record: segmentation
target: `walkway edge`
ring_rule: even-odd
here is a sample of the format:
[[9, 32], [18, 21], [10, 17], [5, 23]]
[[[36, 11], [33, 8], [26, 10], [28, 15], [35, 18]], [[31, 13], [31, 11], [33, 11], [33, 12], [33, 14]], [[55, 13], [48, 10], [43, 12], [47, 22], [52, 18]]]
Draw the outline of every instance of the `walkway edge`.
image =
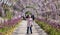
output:
[[[16, 28], [19, 26], [22, 20], [18, 22], [18, 24], [13, 28], [11, 30], [10, 29], [9, 32], [4, 34], [4, 35], [11, 35], [15, 29], [16, 30]], [[18, 25], [18, 26], [17, 25]], [[17, 27], [16, 26], [17, 26]]]

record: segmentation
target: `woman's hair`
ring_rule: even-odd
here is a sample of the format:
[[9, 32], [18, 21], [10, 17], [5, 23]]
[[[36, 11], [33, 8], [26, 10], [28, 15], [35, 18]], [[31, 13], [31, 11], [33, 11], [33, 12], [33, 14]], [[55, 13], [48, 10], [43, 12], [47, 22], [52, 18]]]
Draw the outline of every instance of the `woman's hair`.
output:
[[28, 15], [25, 17], [28, 18], [30, 16]]
[[31, 16], [31, 15], [27, 15], [26, 18], [32, 17]]

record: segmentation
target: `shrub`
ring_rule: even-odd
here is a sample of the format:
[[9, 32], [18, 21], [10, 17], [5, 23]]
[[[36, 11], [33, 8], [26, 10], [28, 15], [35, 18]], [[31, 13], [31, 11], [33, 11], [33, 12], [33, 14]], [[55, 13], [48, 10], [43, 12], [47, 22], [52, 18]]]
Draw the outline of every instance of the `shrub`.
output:
[[55, 28], [45, 22], [36, 20], [36, 22], [44, 31], [48, 33], [48, 35], [60, 35], [60, 29], [59, 31]]

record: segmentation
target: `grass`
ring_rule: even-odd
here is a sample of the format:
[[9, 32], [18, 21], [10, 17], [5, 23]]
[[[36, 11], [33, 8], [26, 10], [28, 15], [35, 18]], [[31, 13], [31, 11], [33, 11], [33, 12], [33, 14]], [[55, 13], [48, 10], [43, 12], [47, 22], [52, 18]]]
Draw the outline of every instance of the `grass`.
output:
[[8, 30], [6, 29], [10, 29], [6, 27], [3, 28], [2, 29], [1, 27], [0, 32], [6, 32]]
[[48, 35], [60, 35], [60, 30], [58, 31], [57, 29], [46, 23], [45, 22], [36, 20], [36, 23], [46, 32], [47, 32]]

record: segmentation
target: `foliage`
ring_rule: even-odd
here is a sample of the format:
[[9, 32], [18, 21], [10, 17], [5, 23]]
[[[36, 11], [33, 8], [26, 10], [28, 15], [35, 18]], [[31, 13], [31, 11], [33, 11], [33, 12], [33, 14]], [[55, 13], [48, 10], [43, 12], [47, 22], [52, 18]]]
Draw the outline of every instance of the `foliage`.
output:
[[2, 28], [0, 28], [0, 33], [4, 34], [5, 35], [4, 33], [7, 33], [8, 35], [8, 31], [9, 31], [17, 26], [18, 26], [19, 22], [20, 22], [20, 18], [15, 19], [13, 20], [14, 19], [10, 20], [8, 20], [8, 21], [4, 23]]
[[12, 13], [11, 13], [9, 8], [10, 8], [8, 5], [4, 4], [2, 6], [5, 13], [5, 18], [11, 19], [12, 15]]
[[58, 31], [59, 30], [55, 30], [57, 29], [48, 24], [42, 21], [40, 21], [36, 20], [36, 23], [40, 26], [41, 26], [42, 29], [46, 31], [44, 32], [46, 32], [50, 35], [60, 35], [60, 30]]
[[12, 15], [12, 13], [8, 11], [6, 13], [6, 17], [9, 19], [11, 19]]
[[26, 6], [26, 8], [34, 8], [31, 6]]
[[30, 15], [28, 14], [30, 14], [32, 13], [28, 11], [24, 14]]

